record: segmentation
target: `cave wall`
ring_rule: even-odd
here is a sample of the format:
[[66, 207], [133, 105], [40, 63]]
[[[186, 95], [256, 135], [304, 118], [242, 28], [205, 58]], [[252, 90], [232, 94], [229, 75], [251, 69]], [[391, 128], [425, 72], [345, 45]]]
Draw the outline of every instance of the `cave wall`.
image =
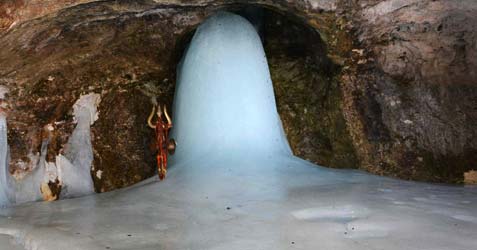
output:
[[339, 85], [340, 67], [328, 58], [326, 45], [317, 31], [306, 25], [303, 21], [289, 17], [285, 17], [277, 12], [264, 10], [263, 39], [274, 87], [276, 100], [282, 122], [289, 142], [294, 154], [320, 165], [337, 168], [358, 168], [359, 164], [341, 108], [343, 98]]
[[[265, 32], [265, 46], [275, 87], [279, 111], [295, 154], [326, 166], [337, 167], [356, 167], [373, 173], [407, 179], [447, 182], [463, 182], [464, 172], [477, 168], [477, 66], [477, 30], [476, 23], [477, 3], [471, 0], [457, 1], [377, 0], [359, 1], [344, 0], [276, 1], [247, 1], [271, 9], [269, 19], [279, 19], [275, 14], [291, 18], [282, 34], [275, 34], [280, 29], [275, 21], [268, 23]], [[36, 165], [35, 156], [40, 149], [43, 127], [53, 125], [55, 142], [47, 149], [51, 158], [60, 152], [73, 128], [71, 107], [81, 94], [93, 92], [101, 94], [100, 117], [92, 129], [95, 158], [92, 171], [96, 190], [100, 192], [130, 185], [154, 174], [153, 152], [150, 148], [152, 131], [146, 128], [145, 119], [151, 109], [151, 96], [159, 96], [159, 101], [171, 104], [174, 87], [175, 68], [189, 35], [206, 17], [219, 9], [236, 9], [242, 1], [62, 1], [22, 1], [13, 0], [0, 3], [0, 84], [10, 88], [8, 118], [11, 153], [11, 172], [27, 172]]]
[[351, 132], [355, 138], [356, 148], [361, 158], [361, 167], [376, 173], [408, 179], [443, 182], [462, 182], [464, 172], [476, 168], [477, 102], [477, 28], [477, 1], [395, 1], [360, 1], [356, 3], [348, 2], [346, 9], [353, 10], [342, 14], [349, 20], [355, 20], [360, 25], [352, 25], [357, 45], [365, 50], [354, 53], [357, 61], [343, 76], [343, 90], [348, 107], [345, 112]]
[[46, 15], [64, 8], [76, 5], [82, 3], [91, 2], [95, 0], [3, 0], [0, 4], [0, 31], [8, 29], [19, 23], [32, 19]]
[[[48, 161], [54, 161], [55, 155], [63, 152], [65, 144], [75, 125], [71, 113], [73, 103], [83, 94], [94, 92], [100, 94], [102, 100], [99, 107], [99, 117], [92, 129], [94, 161], [92, 171], [96, 191], [100, 192], [128, 186], [153, 175], [155, 170], [153, 151], [150, 144], [154, 132], [146, 126], [146, 119], [152, 107], [151, 98], [155, 95], [162, 102], [171, 106], [177, 57], [175, 53], [176, 38], [188, 33], [190, 27], [195, 27], [204, 18], [198, 18], [199, 11], [187, 11], [186, 18], [177, 14], [183, 11], [167, 7], [164, 13], [160, 10], [148, 12], [155, 5], [125, 3], [103, 2], [77, 6], [20, 24], [2, 34], [1, 43], [6, 49], [0, 51], [1, 58], [9, 58], [2, 61], [0, 83], [10, 89], [8, 100], [10, 107], [8, 118], [11, 153], [10, 171], [20, 178], [37, 166], [40, 147], [44, 137], [43, 128], [50, 125], [54, 128], [53, 133], [54, 143], [48, 147]], [[25, 41], [21, 48], [17, 47], [20, 40]], [[171, 32], [162, 32], [166, 27]], [[138, 12], [128, 12], [136, 8]]]

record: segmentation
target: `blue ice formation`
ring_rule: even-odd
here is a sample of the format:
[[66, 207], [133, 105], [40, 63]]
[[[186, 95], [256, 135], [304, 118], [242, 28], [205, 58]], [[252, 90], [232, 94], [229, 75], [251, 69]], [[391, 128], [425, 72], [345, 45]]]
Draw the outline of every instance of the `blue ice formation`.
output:
[[178, 75], [173, 110], [174, 116], [172, 134], [178, 144], [177, 150], [172, 160], [175, 164], [190, 159], [195, 159], [205, 154], [227, 152], [239, 152], [243, 154], [282, 155], [291, 155], [291, 151], [284, 132], [276, 107], [272, 83], [266, 58], [260, 38], [252, 24], [242, 17], [228, 12], [219, 12], [199, 26], [178, 68]]
[[12, 180], [8, 170], [8, 155], [7, 132], [7, 127], [6, 118], [3, 112], [0, 116], [0, 206], [11, 204], [14, 198], [13, 193], [11, 186]]

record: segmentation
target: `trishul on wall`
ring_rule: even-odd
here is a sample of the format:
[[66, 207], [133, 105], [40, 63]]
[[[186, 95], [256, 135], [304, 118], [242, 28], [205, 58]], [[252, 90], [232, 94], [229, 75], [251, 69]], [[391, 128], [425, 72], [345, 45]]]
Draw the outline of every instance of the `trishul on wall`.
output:
[[[175, 152], [176, 144], [175, 140], [169, 138], [169, 130], [173, 127], [172, 122], [165, 105], [162, 111], [160, 104], [153, 107], [151, 112], [147, 120], [147, 123], [149, 127], [155, 130], [155, 139], [157, 154], [156, 158], [157, 160], [158, 174], [161, 181], [165, 178], [167, 171], [167, 154], [172, 154]], [[157, 116], [157, 120], [154, 124], [152, 121], [155, 113]], [[164, 121], [163, 116], [164, 114], [166, 121]]]

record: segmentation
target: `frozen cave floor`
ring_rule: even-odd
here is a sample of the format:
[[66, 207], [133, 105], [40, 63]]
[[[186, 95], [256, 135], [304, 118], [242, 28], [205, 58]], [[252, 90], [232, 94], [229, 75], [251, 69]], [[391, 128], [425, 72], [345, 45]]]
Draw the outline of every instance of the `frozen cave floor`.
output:
[[214, 155], [213, 159], [205, 158], [172, 166], [165, 181], [159, 183], [156, 177], [129, 188], [101, 194], [54, 202], [41, 202], [25, 204], [0, 210], [0, 249], [19, 249], [18, 244], [28, 249], [249, 249], [438, 249], [466, 250], [474, 249], [477, 244], [477, 188], [436, 185], [404, 181], [370, 175], [359, 171], [322, 168], [295, 157], [253, 156]]

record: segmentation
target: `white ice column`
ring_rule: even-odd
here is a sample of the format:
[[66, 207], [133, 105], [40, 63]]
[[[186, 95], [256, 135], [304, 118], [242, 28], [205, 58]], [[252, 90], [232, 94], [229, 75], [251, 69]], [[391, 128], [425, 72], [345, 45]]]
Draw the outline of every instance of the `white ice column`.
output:
[[266, 58], [260, 38], [253, 26], [247, 20], [240, 16], [226, 12], [219, 12], [205, 21], [197, 30], [179, 66], [177, 84], [173, 110], [174, 114], [174, 127], [171, 132], [178, 144], [177, 151], [172, 160], [176, 163], [186, 159], [192, 159], [207, 153], [215, 153], [221, 151], [232, 151], [247, 154], [253, 153], [290, 155], [291, 151], [285, 136], [276, 106], [272, 83]]
[[8, 155], [7, 132], [7, 126], [5, 114], [2, 112], [0, 112], [0, 206], [8, 205], [14, 202], [14, 192], [12, 186], [12, 180], [8, 170], [9, 166], [8, 161]]

